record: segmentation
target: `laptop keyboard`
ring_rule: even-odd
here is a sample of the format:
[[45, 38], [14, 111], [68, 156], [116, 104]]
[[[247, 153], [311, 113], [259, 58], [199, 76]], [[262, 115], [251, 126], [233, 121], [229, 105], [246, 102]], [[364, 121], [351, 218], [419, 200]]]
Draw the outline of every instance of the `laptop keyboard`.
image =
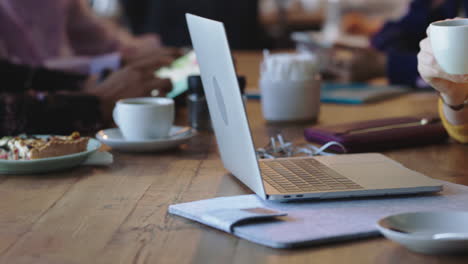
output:
[[291, 159], [269, 160], [263, 160], [259, 161], [261, 172], [264, 180], [279, 191], [283, 193], [310, 192], [321, 191], [339, 191], [363, 189], [363, 187], [349, 179], [339, 174], [325, 165], [312, 158], [307, 158], [303, 159]]

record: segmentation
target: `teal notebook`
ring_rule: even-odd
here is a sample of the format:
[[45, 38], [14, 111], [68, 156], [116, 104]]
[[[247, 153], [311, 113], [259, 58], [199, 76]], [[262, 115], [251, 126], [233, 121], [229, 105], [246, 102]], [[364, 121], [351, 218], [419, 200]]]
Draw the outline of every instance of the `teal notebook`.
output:
[[323, 83], [321, 89], [321, 102], [327, 103], [348, 104], [360, 104], [369, 103], [391, 98], [406, 93], [410, 91], [409, 87], [394, 85], [379, 86], [360, 83], [345, 84], [333, 83]]
[[[383, 86], [371, 85], [360, 83], [345, 84], [324, 82], [321, 87], [321, 102], [327, 103], [346, 104], [362, 104], [374, 102], [395, 97], [411, 91], [410, 87], [395, 85], [387, 85]], [[248, 99], [260, 99], [261, 97], [259, 90], [247, 90], [246, 95]]]

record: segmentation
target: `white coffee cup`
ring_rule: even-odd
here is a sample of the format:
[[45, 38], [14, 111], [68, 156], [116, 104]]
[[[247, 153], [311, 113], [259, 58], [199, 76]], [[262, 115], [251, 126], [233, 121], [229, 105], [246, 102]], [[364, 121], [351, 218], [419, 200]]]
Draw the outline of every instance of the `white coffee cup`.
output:
[[113, 117], [114, 121], [118, 126], [122, 134], [125, 139], [133, 141], [155, 139], [167, 137], [174, 121], [175, 109], [173, 100], [169, 98], [155, 97], [144, 97], [140, 98], [132, 98], [119, 100], [116, 105], [113, 111]]
[[297, 121], [314, 121], [318, 118], [320, 107], [320, 88], [321, 82], [319, 77], [304, 80], [280, 80], [260, 79], [260, 85], [262, 106], [262, 110], [265, 120], [272, 122]]
[[456, 19], [452, 20], [446, 20], [430, 23], [429, 30], [430, 39], [434, 55], [439, 65], [446, 73], [453, 74], [468, 74], [468, 19]]

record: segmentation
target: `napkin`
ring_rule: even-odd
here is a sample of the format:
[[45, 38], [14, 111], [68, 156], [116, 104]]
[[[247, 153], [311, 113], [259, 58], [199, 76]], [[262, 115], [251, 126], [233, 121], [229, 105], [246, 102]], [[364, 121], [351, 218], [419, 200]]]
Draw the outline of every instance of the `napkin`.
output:
[[104, 166], [109, 165], [113, 163], [113, 155], [110, 153], [106, 151], [96, 151], [88, 157], [88, 159], [83, 162], [82, 165], [95, 165]]
[[309, 53], [284, 53], [270, 54], [267, 50], [264, 53], [264, 59], [261, 65], [261, 79], [273, 81], [301, 81], [313, 79], [319, 69], [319, 65], [317, 57], [313, 54]]

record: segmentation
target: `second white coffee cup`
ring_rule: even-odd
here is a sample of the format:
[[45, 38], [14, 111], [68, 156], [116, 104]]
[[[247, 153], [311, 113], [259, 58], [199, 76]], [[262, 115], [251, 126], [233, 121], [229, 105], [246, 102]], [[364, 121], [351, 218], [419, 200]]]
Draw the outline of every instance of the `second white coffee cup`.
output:
[[153, 97], [144, 97], [140, 98], [132, 98], [119, 100], [116, 104], [113, 113], [113, 117], [114, 121], [120, 129], [122, 134], [125, 139], [134, 141], [143, 140], [155, 139], [167, 137], [174, 121], [174, 117], [175, 109], [173, 100], [169, 98]]
[[261, 97], [262, 103], [262, 110], [265, 120], [272, 122], [305, 121], [314, 121], [318, 118], [320, 107], [320, 87], [321, 83], [318, 75], [316, 78], [298, 81], [286, 80], [274, 81], [266, 79], [261, 79], [260, 82]]

